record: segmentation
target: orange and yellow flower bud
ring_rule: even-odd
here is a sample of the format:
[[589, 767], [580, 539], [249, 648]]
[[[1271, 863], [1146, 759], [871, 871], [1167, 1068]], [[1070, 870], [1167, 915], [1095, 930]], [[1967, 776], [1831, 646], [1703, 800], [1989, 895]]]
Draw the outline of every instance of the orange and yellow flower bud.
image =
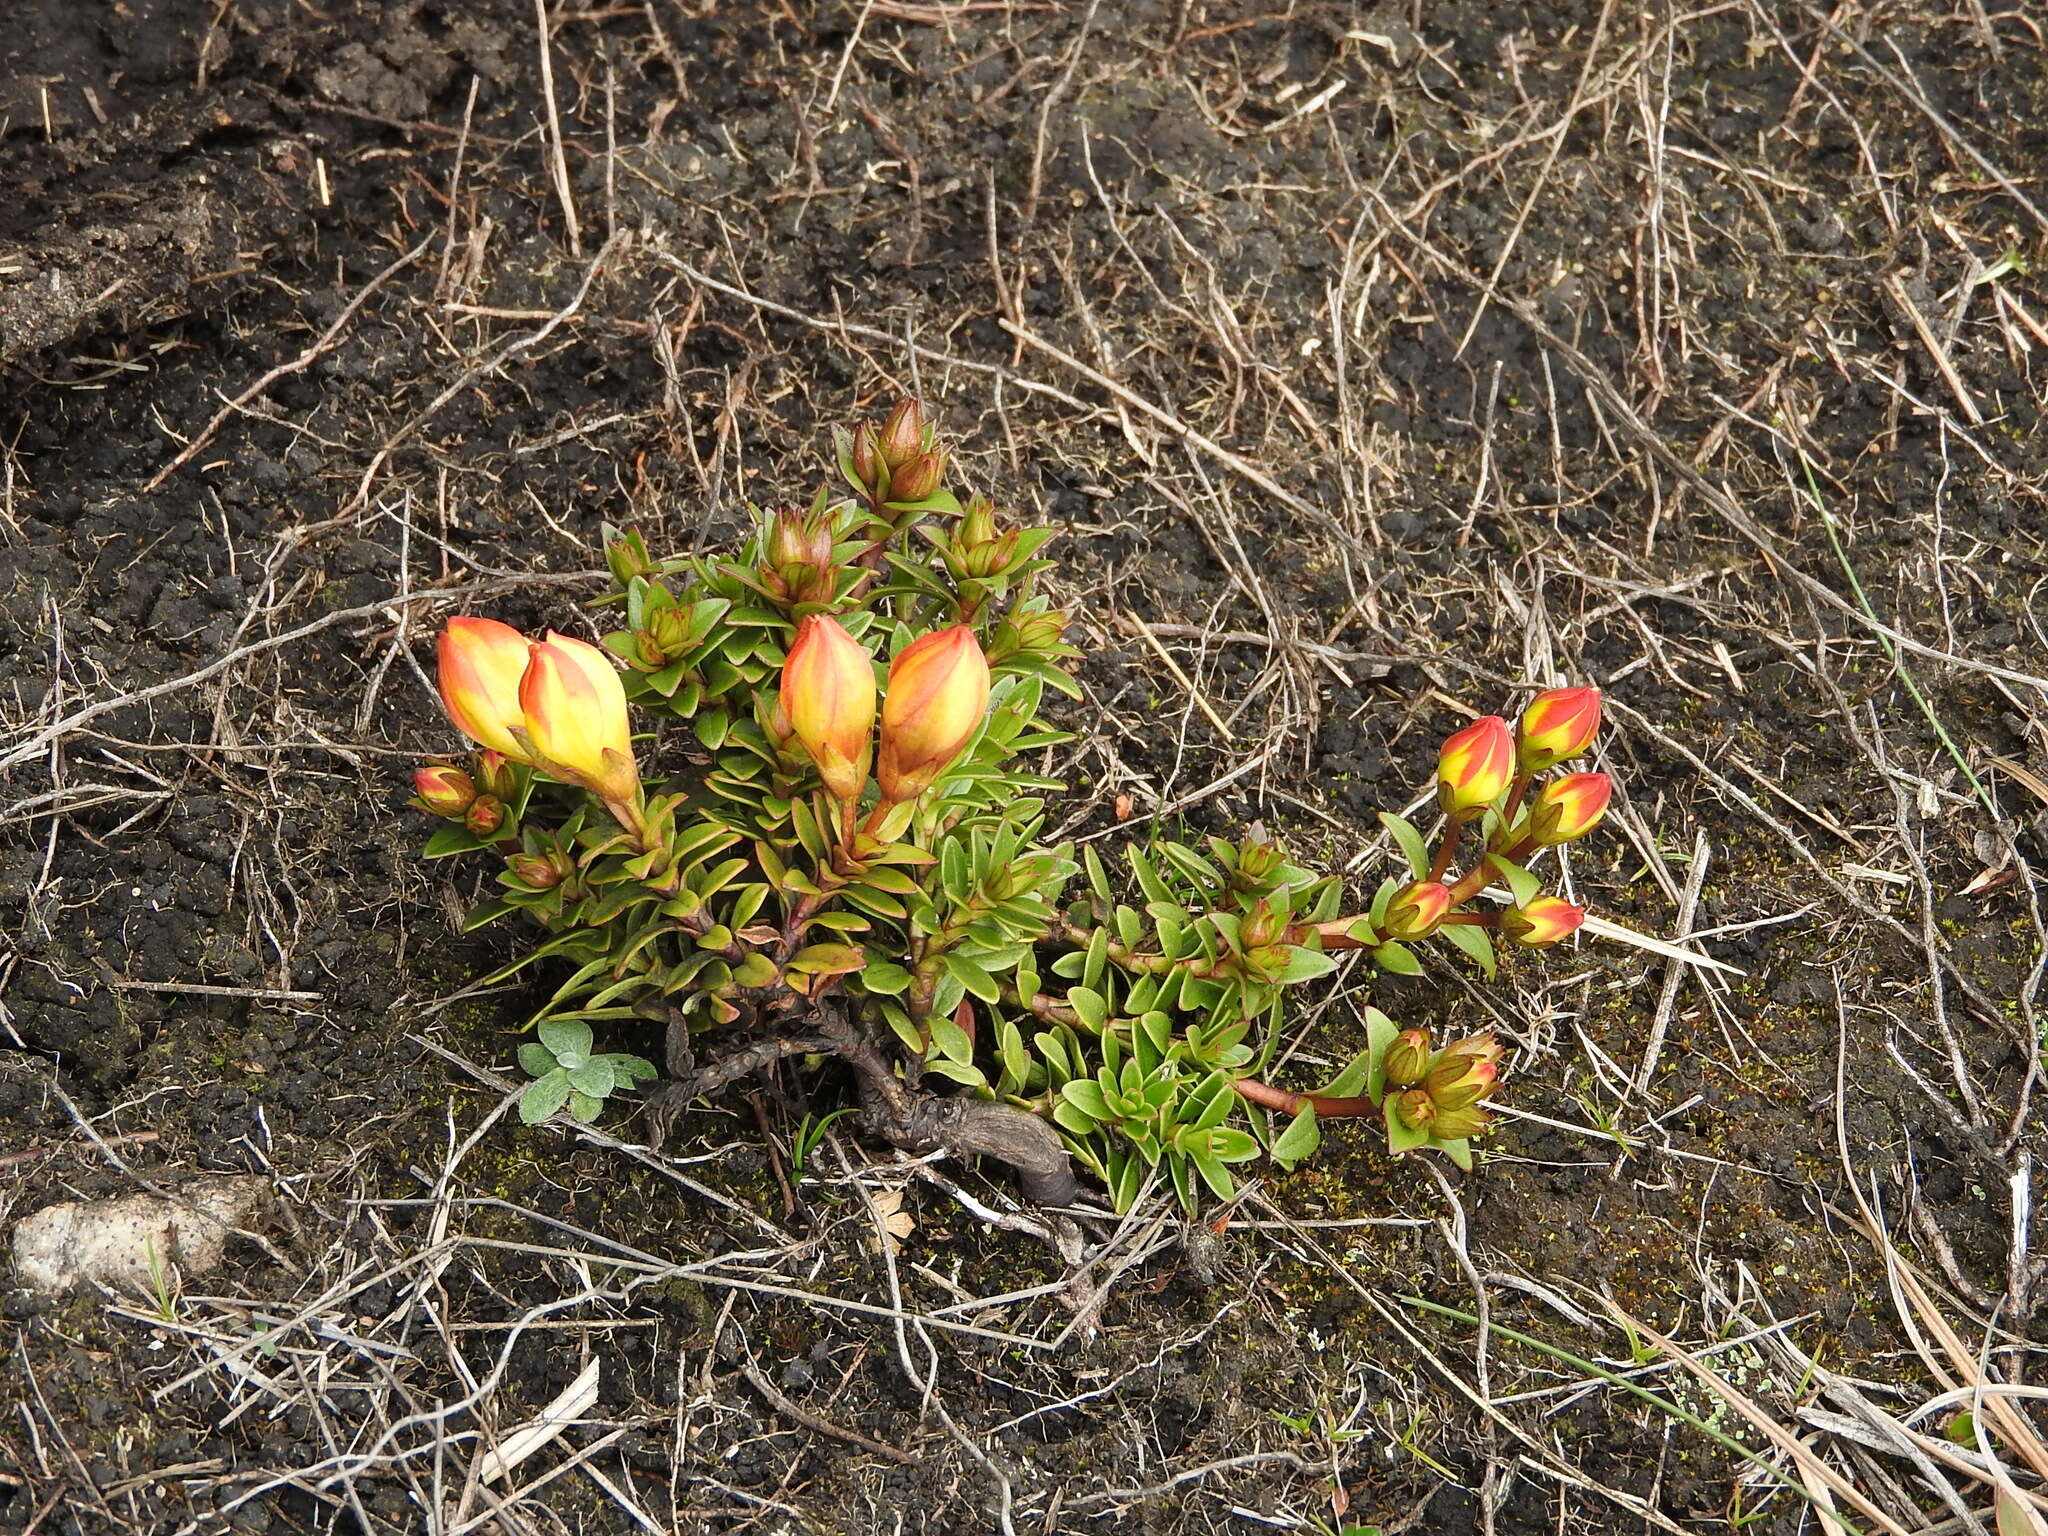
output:
[[1509, 908], [1500, 915], [1500, 932], [1516, 943], [1530, 947], [1543, 947], [1556, 944], [1576, 931], [1584, 921], [1586, 909], [1549, 895], [1538, 895], [1522, 906]]
[[876, 711], [876, 687], [870, 654], [833, 617], [814, 614], [803, 621], [784, 665], [780, 705], [793, 733], [809, 753], [828, 791], [843, 803], [856, 801], [868, 774], [871, 734]]
[[611, 802], [629, 802], [637, 795], [638, 777], [632, 751], [626, 699], [619, 673], [604, 652], [585, 642], [550, 632], [545, 641], [535, 644], [519, 690], [525, 732], [538, 766]]
[[1395, 894], [1388, 904], [1379, 926], [1386, 939], [1402, 941], [1420, 939], [1435, 931], [1452, 906], [1452, 892], [1439, 881], [1419, 880], [1411, 883]]
[[1611, 788], [1609, 777], [1602, 773], [1583, 773], [1566, 776], [1545, 785], [1530, 807], [1526, 836], [1538, 845], [1547, 846], [1568, 843], [1586, 834], [1602, 819], [1609, 803]]
[[463, 818], [477, 798], [477, 786], [468, 774], [450, 764], [432, 764], [414, 773], [414, 784], [416, 792], [415, 805], [432, 814], [451, 819]]
[[1449, 814], [1465, 813], [1492, 803], [1507, 787], [1515, 769], [1515, 744], [1506, 722], [1498, 716], [1483, 717], [1446, 740], [1440, 752], [1438, 770], [1440, 806]]
[[536, 891], [546, 891], [561, 883], [564, 873], [552, 857], [544, 854], [523, 852], [509, 857], [507, 863], [509, 871], [524, 887]]
[[494, 796], [483, 795], [476, 798], [466, 811], [463, 820], [467, 830], [479, 837], [489, 837], [496, 833], [504, 826], [507, 817], [506, 806]]
[[1547, 691], [1536, 696], [1522, 712], [1516, 730], [1519, 767], [1525, 772], [1541, 771], [1583, 753], [1591, 744], [1601, 721], [1601, 693], [1590, 686]]
[[883, 711], [877, 778], [885, 800], [906, 802], [922, 793], [955, 758], [979, 730], [989, 699], [990, 677], [987, 662], [971, 630], [963, 624], [916, 639], [892, 660]]
[[1422, 1029], [1410, 1029], [1399, 1034], [1387, 1049], [1382, 1065], [1383, 1080], [1390, 1087], [1403, 1090], [1421, 1082], [1427, 1073], [1432, 1056], [1429, 1033]]
[[525, 725], [519, 686], [529, 663], [530, 641], [510, 626], [487, 618], [460, 616], [450, 619], [438, 642], [438, 683], [445, 708], [455, 725], [479, 745], [520, 762], [532, 761], [511, 732]]

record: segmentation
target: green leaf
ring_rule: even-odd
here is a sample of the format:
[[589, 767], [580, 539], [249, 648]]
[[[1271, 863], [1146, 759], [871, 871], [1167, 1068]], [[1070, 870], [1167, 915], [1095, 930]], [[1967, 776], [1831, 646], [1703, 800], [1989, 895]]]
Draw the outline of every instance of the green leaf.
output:
[[1078, 1137], [1086, 1137], [1093, 1134], [1098, 1128], [1098, 1123], [1083, 1110], [1071, 1102], [1063, 1100], [1053, 1105], [1052, 1116], [1055, 1123], [1072, 1135]]
[[556, 1069], [557, 1064], [554, 1054], [538, 1042], [527, 1042], [519, 1047], [517, 1058], [521, 1067], [530, 1077], [539, 1078]]
[[901, 965], [891, 962], [870, 960], [861, 973], [862, 986], [870, 994], [897, 996], [906, 991], [911, 981], [911, 973]]
[[1096, 1122], [1110, 1122], [1117, 1118], [1099, 1084], [1093, 1080], [1078, 1078], [1065, 1084], [1061, 1090], [1063, 1100]]
[[616, 1083], [614, 1068], [606, 1056], [596, 1056], [581, 1066], [566, 1071], [567, 1080], [572, 1091], [594, 1099], [603, 1099], [611, 1093]]
[[1198, 1154], [1189, 1158], [1195, 1169], [1218, 1199], [1227, 1201], [1233, 1198], [1236, 1192], [1234, 1180], [1222, 1161], [1208, 1154]]
[[1511, 890], [1516, 906], [1525, 906], [1542, 892], [1541, 882], [1537, 876], [1511, 861], [1497, 854], [1490, 854], [1487, 861], [1503, 878]]
[[717, 751], [723, 746], [730, 728], [730, 719], [723, 709], [713, 709], [696, 714], [692, 723], [694, 733], [701, 746], [708, 751]]
[[1320, 1144], [1321, 1133], [1313, 1103], [1304, 1103], [1303, 1107], [1292, 1119], [1287, 1128], [1272, 1144], [1271, 1155], [1274, 1161], [1284, 1169], [1290, 1169], [1313, 1153]]
[[856, 946], [844, 943], [822, 942], [808, 945], [796, 952], [787, 963], [787, 970], [802, 973], [843, 973], [859, 970], [866, 962], [865, 952]]
[[[1375, 1059], [1375, 1049], [1369, 1048], [1356, 1054], [1343, 1070], [1325, 1084], [1313, 1091], [1320, 1097], [1353, 1097], [1368, 1091], [1368, 1084], [1372, 1082]], [[1389, 1041], [1394, 1037], [1391, 1031], [1387, 1037]], [[1376, 1010], [1368, 1010], [1368, 1016]], [[1378, 1049], [1383, 1054], [1384, 1046]], [[1376, 1087], [1370, 1091], [1377, 1093]]]
[[1081, 1023], [1094, 1033], [1102, 1033], [1109, 1015], [1109, 1002], [1101, 993], [1090, 987], [1078, 986], [1068, 989], [1066, 996], [1068, 1004], [1074, 1011]]
[[1380, 822], [1393, 837], [1409, 865], [1413, 875], [1418, 880], [1424, 877], [1430, 868], [1432, 860], [1419, 830], [1405, 818], [1393, 813], [1382, 811], [1378, 814]]
[[1287, 946], [1287, 961], [1272, 979], [1281, 983], [1297, 983], [1326, 975], [1337, 969], [1337, 962], [1325, 954], [1300, 946]]
[[531, 1125], [543, 1122], [560, 1110], [567, 1101], [571, 1091], [567, 1073], [556, 1068], [527, 1086], [518, 1099], [518, 1112], [523, 1123]]
[[1391, 974], [1410, 976], [1421, 975], [1423, 968], [1411, 951], [1401, 944], [1389, 942], [1371, 951], [1375, 964], [1381, 969]]
[[1456, 924], [1439, 928], [1438, 933], [1478, 964], [1489, 980], [1496, 975], [1496, 956], [1491, 934], [1485, 929], [1469, 925]]
[[541, 1022], [537, 1030], [539, 1040], [557, 1059], [570, 1054], [586, 1057], [590, 1054], [594, 1038], [589, 1026], [579, 1019], [552, 1019]]
[[1442, 1152], [1457, 1166], [1464, 1172], [1471, 1172], [1474, 1164], [1469, 1138], [1457, 1138], [1433, 1142], [1436, 1149]]
[[569, 1096], [569, 1107], [572, 1117], [583, 1124], [594, 1123], [603, 1108], [603, 1100], [572, 1090]]
[[1399, 1027], [1385, 1014], [1376, 1008], [1367, 1007], [1364, 1012], [1367, 1029], [1369, 1070], [1366, 1085], [1366, 1093], [1377, 1101], [1383, 1097], [1385, 1088], [1382, 1066], [1387, 1051], [1400, 1033]]
[[430, 859], [439, 858], [483, 848], [484, 843], [458, 822], [442, 826], [430, 835], [423, 849], [423, 856]]
[[1401, 1154], [1415, 1150], [1427, 1144], [1431, 1139], [1427, 1131], [1409, 1127], [1396, 1115], [1390, 1113], [1386, 1119], [1390, 1153]]
[[941, 1058], [963, 1064], [971, 1062], [974, 1048], [973, 1041], [965, 1030], [948, 1018], [934, 1017], [927, 1022], [932, 1040]]
[[981, 965], [961, 954], [949, 951], [940, 955], [941, 963], [945, 970], [958, 980], [967, 992], [987, 1003], [998, 1003], [1001, 998], [1001, 987], [995, 977]]

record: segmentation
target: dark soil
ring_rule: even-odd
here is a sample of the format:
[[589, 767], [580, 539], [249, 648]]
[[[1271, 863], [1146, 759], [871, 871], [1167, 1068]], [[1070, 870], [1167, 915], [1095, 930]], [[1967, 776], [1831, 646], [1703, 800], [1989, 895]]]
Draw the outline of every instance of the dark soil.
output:
[[[267, 1175], [275, 1207], [227, 1268], [150, 1300], [7, 1296], [0, 1531], [1196, 1531], [1378, 1522], [1390, 1532], [1811, 1529], [1804, 1505], [1631, 1396], [1571, 1387], [1584, 1372], [1406, 1301], [1415, 1296], [1626, 1370], [1636, 1361], [1599, 1297], [1696, 1349], [1784, 1325], [1716, 1360], [1786, 1424], [1815, 1397], [1808, 1356], [1904, 1410], [1933, 1390], [1881, 1276], [1892, 1244], [2009, 1379], [2043, 1336], [2030, 1220], [2046, 780], [2042, 395], [2048, 332], [2048, 82], [2038, 24], [2021, 9], [1739, 3], [1673, 15], [1590, 5], [1169, 0], [553, 5], [551, 106], [532, 7], [517, 0], [131, 0], [108, 6], [17, 0], [0, 38], [0, 1077], [0, 1201], [8, 1214], [224, 1172]], [[782, 1194], [797, 1123], [846, 1101], [841, 1079], [801, 1074], [688, 1118], [671, 1162], [512, 1118], [502, 1102], [530, 989], [458, 996], [513, 940], [455, 928], [483, 873], [419, 860], [409, 767], [454, 743], [424, 670], [450, 611], [577, 629], [607, 523], [681, 550], [729, 537], [743, 504], [807, 498], [831, 427], [914, 389], [938, 408], [964, 473], [1022, 520], [1058, 523], [1089, 701], [1070, 714], [1074, 833], [1267, 828], [1371, 890], [1382, 854], [1372, 813], [1406, 803], [1448, 729], [1553, 680], [1605, 687], [1624, 806], [1571, 866], [1598, 913], [1673, 936], [1692, 859], [1709, 860], [1690, 930], [1736, 973], [1668, 983], [1664, 958], [1609, 942], [1518, 964], [1492, 989], [1447, 964], [1373, 992], [1403, 1022], [1500, 1028], [1515, 1044], [1508, 1120], [1472, 1178], [1389, 1161], [1359, 1129], [1195, 1227], [1145, 1207], [1078, 1280], [1041, 1239], [981, 1219], [1010, 1198], [987, 1171], [944, 1167], [974, 1203], [911, 1179], [912, 1235], [885, 1254], [860, 1173], [887, 1154], [832, 1135]], [[477, 1464], [595, 1360], [600, 1394], [579, 1423], [496, 1483]], [[1298, 1081], [1357, 1049], [1362, 972], [1305, 1029]], [[1879, 1460], [1801, 1425], [1860, 1487]], [[1661, 1382], [1691, 1410], [1743, 1427], [1680, 1371]], [[1944, 1510], [1897, 1462], [1907, 1509]]]

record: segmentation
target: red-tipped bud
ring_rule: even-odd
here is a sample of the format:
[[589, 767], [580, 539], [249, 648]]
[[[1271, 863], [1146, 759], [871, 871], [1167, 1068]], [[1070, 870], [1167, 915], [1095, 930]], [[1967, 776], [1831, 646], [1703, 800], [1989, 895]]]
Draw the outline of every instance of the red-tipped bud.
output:
[[1413, 940], [1425, 937], [1436, 930], [1452, 906], [1452, 894], [1448, 887], [1438, 881], [1415, 881], [1402, 889], [1389, 902], [1379, 926], [1386, 937], [1393, 940]]
[[1437, 1112], [1436, 1106], [1425, 1089], [1417, 1087], [1398, 1094], [1393, 1100], [1390, 1113], [1402, 1124], [1412, 1130], [1423, 1130], [1429, 1127]]
[[414, 804], [431, 814], [451, 819], [463, 818], [477, 798], [477, 788], [470, 776], [450, 764], [432, 764], [416, 772], [414, 776], [416, 795]]
[[1577, 930], [1584, 921], [1586, 909], [1548, 895], [1538, 895], [1523, 906], [1509, 908], [1500, 915], [1500, 931], [1515, 942], [1528, 947], [1543, 947], [1556, 944]]
[[1503, 1048], [1493, 1034], [1489, 1032], [1459, 1039], [1446, 1046], [1438, 1059], [1457, 1057], [1496, 1064], [1504, 1054]]
[[793, 733], [810, 754], [828, 791], [844, 803], [856, 800], [868, 774], [871, 733], [876, 710], [876, 689], [870, 654], [834, 618], [815, 614], [804, 619], [784, 666], [780, 705]]
[[546, 891], [561, 882], [564, 872], [552, 857], [536, 853], [518, 853], [507, 858], [507, 866], [512, 875], [528, 888], [537, 891]]
[[883, 711], [877, 778], [884, 798], [895, 803], [914, 799], [952, 762], [980, 728], [990, 692], [990, 672], [977, 640], [965, 624], [917, 638], [892, 660]]
[[776, 513], [770, 530], [766, 552], [768, 563], [779, 568], [803, 566], [824, 567], [832, 563], [833, 541], [831, 529], [828, 523], [796, 508], [785, 508]]
[[1484, 1131], [1491, 1123], [1491, 1116], [1476, 1104], [1457, 1108], [1442, 1108], [1434, 1117], [1429, 1126], [1432, 1137], [1438, 1141], [1463, 1140]]
[[450, 619], [438, 641], [438, 683], [445, 708], [455, 725], [480, 745], [517, 761], [531, 761], [511, 731], [525, 726], [520, 700], [520, 683], [528, 664], [531, 643], [512, 627], [488, 618], [461, 616]]
[[919, 454], [891, 471], [889, 497], [892, 502], [912, 502], [922, 500], [937, 490], [943, 478], [946, 456], [941, 452]]
[[1427, 1072], [1432, 1056], [1429, 1033], [1422, 1029], [1410, 1029], [1399, 1034], [1387, 1049], [1382, 1065], [1382, 1073], [1385, 1084], [1392, 1089], [1406, 1089], [1422, 1081]]
[[1497, 1082], [1497, 1069], [1492, 1062], [1447, 1055], [1431, 1067], [1425, 1079], [1426, 1088], [1439, 1111], [1469, 1107], [1492, 1094]]
[[1602, 773], [1585, 773], [1566, 776], [1545, 785], [1530, 807], [1526, 834], [1537, 844], [1545, 846], [1568, 843], [1586, 834], [1603, 818], [1609, 802], [1612, 787], [1609, 777]]
[[504, 826], [507, 815], [506, 806], [494, 796], [482, 795], [475, 799], [464, 816], [464, 824], [471, 833], [479, 837], [489, 837], [496, 833]]
[[865, 486], [874, 487], [880, 472], [886, 469], [877, 450], [874, 431], [870, 424], [863, 422], [857, 427], [850, 449], [850, 458], [855, 475]]
[[1450, 737], [1441, 748], [1438, 770], [1440, 804], [1447, 813], [1464, 813], [1490, 804], [1507, 788], [1515, 768], [1514, 739], [1503, 718], [1487, 715]]
[[886, 420], [876, 440], [877, 454], [893, 473], [921, 454], [924, 448], [925, 424], [921, 408], [915, 400], [905, 399], [896, 406]]
[[518, 793], [519, 781], [511, 760], [501, 753], [487, 749], [476, 754], [473, 761], [474, 778], [480, 791], [510, 801]]
[[1599, 727], [1601, 716], [1601, 693], [1591, 686], [1547, 691], [1536, 696], [1523, 711], [1516, 729], [1519, 767], [1526, 772], [1541, 771], [1582, 753], [1589, 747]]
[[630, 801], [638, 791], [638, 776], [631, 746], [626, 699], [619, 673], [605, 653], [582, 641], [550, 632], [544, 642], [535, 644], [519, 691], [526, 732], [541, 766], [549, 772], [614, 802]]

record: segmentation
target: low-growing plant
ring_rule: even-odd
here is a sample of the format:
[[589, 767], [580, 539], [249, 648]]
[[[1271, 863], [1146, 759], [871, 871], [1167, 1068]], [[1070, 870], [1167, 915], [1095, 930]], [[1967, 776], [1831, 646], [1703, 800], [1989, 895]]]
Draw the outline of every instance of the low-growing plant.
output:
[[[502, 893], [473, 912], [472, 927], [519, 915], [543, 935], [493, 980], [551, 961], [558, 973], [521, 1060], [536, 1078], [521, 1100], [529, 1120], [565, 1107], [583, 1119], [653, 1068], [631, 1055], [593, 1054], [591, 1027], [649, 1019], [665, 1027], [665, 1076], [647, 1103], [657, 1142], [686, 1105], [791, 1056], [835, 1056], [853, 1069], [864, 1129], [903, 1149], [992, 1155], [1014, 1166], [1028, 1197], [1061, 1204], [1076, 1195], [1076, 1162], [1124, 1209], [1157, 1177], [1186, 1204], [1234, 1193], [1233, 1167], [1263, 1155], [1289, 1167], [1314, 1151], [1325, 1118], [1376, 1118], [1394, 1154], [1434, 1149], [1467, 1169], [1497, 1086], [1501, 1046], [1487, 1033], [1441, 1043], [1368, 1008], [1364, 1040], [1336, 1076], [1305, 1093], [1270, 1083], [1289, 999], [1354, 953], [1380, 971], [1415, 974], [1418, 944], [1441, 939], [1491, 976], [1498, 942], [1540, 949], [1575, 932], [1585, 912], [1543, 889], [1530, 858], [1586, 834], [1604, 815], [1610, 784], [1601, 773], [1546, 774], [1590, 749], [1601, 708], [1590, 687], [1538, 693], [1514, 725], [1489, 714], [1444, 742], [1437, 771], [1441, 826], [1433, 846], [1410, 820], [1380, 816], [1408, 868], [1353, 904], [1339, 879], [1296, 863], [1263, 835], [1132, 843], [1117, 868], [1090, 848], [1041, 841], [1058, 781], [1033, 767], [1071, 737], [1047, 715], [1050, 695], [1078, 698], [1064, 618], [1043, 588], [1050, 528], [1005, 528], [986, 498], [959, 500], [946, 484], [948, 456], [913, 402], [837, 438], [839, 484], [803, 507], [761, 512], [746, 544], [724, 557], [657, 557], [634, 531], [607, 535], [614, 626], [596, 645], [554, 633], [536, 641], [489, 617], [453, 618], [440, 639], [440, 684], [449, 715], [481, 750], [419, 771], [416, 804], [445, 820], [426, 852], [493, 857]], [[1472, 905], [1494, 883], [1512, 893], [1504, 911]]]

